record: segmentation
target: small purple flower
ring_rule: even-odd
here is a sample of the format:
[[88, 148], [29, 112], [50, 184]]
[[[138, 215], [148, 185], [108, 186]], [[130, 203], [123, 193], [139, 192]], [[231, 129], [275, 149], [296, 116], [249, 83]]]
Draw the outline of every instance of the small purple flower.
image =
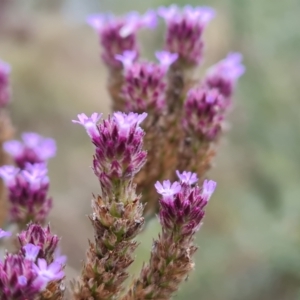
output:
[[35, 133], [23, 133], [22, 136], [23, 143], [16, 140], [6, 141], [3, 146], [4, 150], [10, 154], [14, 158], [15, 162], [19, 167], [23, 169], [26, 163], [40, 163], [45, 162], [56, 154], [56, 144], [54, 140], [50, 138], [45, 138]]
[[245, 71], [245, 67], [242, 63], [243, 56], [239, 53], [231, 53], [223, 60], [222, 60], [215, 65], [211, 67], [208, 71], [204, 81], [204, 85], [212, 89], [218, 89], [221, 94], [226, 98], [231, 98], [237, 81], [240, 76], [242, 76]]
[[180, 62], [189, 65], [199, 64], [201, 62], [203, 54], [203, 47], [202, 34], [204, 29], [208, 23], [214, 16], [214, 11], [208, 7], [192, 7], [187, 5], [182, 9], [175, 5], [171, 5], [170, 7], [160, 7], [158, 10], [158, 15], [164, 19], [167, 25], [167, 32], [165, 42], [165, 49], [173, 53], [178, 53]]
[[3, 229], [0, 228], [0, 239], [4, 237], [10, 237], [11, 235], [11, 233], [3, 230]]
[[95, 113], [92, 114], [91, 117], [87, 117], [84, 113], [78, 114], [78, 120], [72, 120], [73, 123], [77, 123], [84, 126], [88, 134], [91, 138], [96, 137], [98, 133], [97, 127], [97, 123], [98, 123], [102, 116], [101, 112], [100, 114], [99, 114], [95, 112]]
[[0, 108], [2, 108], [4, 107], [10, 102], [11, 98], [11, 94], [10, 81], [9, 77], [10, 75], [11, 69], [10, 65], [5, 62], [0, 60]]
[[156, 187], [157, 192], [163, 196], [172, 196], [178, 193], [181, 189], [180, 183], [176, 182], [171, 183], [169, 180], [165, 180], [161, 185], [161, 183], [157, 181], [155, 184], [155, 189]]
[[204, 180], [203, 187], [203, 196], [204, 194], [207, 198], [208, 201], [209, 199], [214, 192], [217, 185], [217, 183], [215, 181], [211, 180]]
[[48, 265], [46, 260], [44, 259], [38, 259], [37, 264], [38, 265], [33, 265], [33, 267], [34, 271], [38, 274], [38, 278], [37, 281], [41, 282], [42, 289], [44, 289], [50, 281], [54, 281], [61, 280], [65, 275], [63, 270], [62, 269], [62, 265], [58, 263], [54, 262]]
[[156, 57], [159, 61], [161, 65], [166, 67], [168, 69], [178, 58], [178, 54], [176, 53], [171, 53], [167, 51], [157, 51], [155, 54]]
[[33, 165], [26, 163], [26, 169], [22, 170], [9, 166], [4, 166], [0, 168], [0, 177], [4, 179], [4, 183], [8, 189], [8, 197], [10, 204], [10, 216], [12, 221], [24, 223], [32, 220], [39, 222], [43, 222], [47, 216], [52, 205], [52, 199], [47, 196], [47, 194], [49, 187], [49, 179], [47, 175], [47, 169], [45, 164], [33, 164]]
[[178, 178], [180, 179], [181, 183], [185, 183], [189, 185], [192, 185], [198, 182], [198, 177], [196, 173], [183, 171], [181, 174], [177, 169], [176, 173]]
[[116, 55], [121, 55], [127, 50], [137, 52], [135, 59], [138, 59], [138, 48], [136, 36], [137, 32], [140, 28], [147, 27], [152, 28], [156, 26], [156, 13], [153, 11], [149, 11], [142, 15], [136, 12], [132, 12], [122, 17], [116, 18], [111, 15], [93, 15], [88, 17], [87, 23], [95, 29], [99, 35], [102, 47], [102, 59], [110, 69], [119, 69], [123, 66], [117, 58], [116, 60]]
[[22, 247], [22, 248], [24, 252], [25, 258], [29, 260], [34, 261], [36, 260], [39, 253], [41, 249], [39, 246], [35, 246], [34, 244], [29, 243]]
[[137, 56], [137, 52], [135, 51], [134, 51], [129, 50], [125, 51], [121, 54], [119, 54], [115, 55], [115, 58], [120, 61], [122, 62], [124, 68], [126, 69], [130, 67], [133, 63], [135, 60]]

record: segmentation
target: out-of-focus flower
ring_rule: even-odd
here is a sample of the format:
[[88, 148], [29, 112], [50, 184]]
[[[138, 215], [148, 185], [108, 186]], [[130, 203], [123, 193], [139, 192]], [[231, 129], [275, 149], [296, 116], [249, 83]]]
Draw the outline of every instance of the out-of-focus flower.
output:
[[192, 185], [198, 182], [198, 177], [196, 173], [183, 171], [181, 174], [177, 169], [176, 174], [179, 179], [181, 183], [185, 183], [189, 185]]
[[3, 229], [0, 228], [0, 239], [6, 237], [10, 237], [11, 235], [11, 233], [3, 230]]
[[52, 205], [52, 199], [47, 194], [49, 187], [49, 179], [47, 175], [47, 169], [45, 164], [26, 164], [26, 169], [22, 170], [9, 166], [4, 166], [0, 168], [0, 177], [3, 179], [8, 190], [8, 197], [10, 204], [10, 214], [11, 220], [25, 224], [30, 221], [33, 220], [37, 222], [44, 222], [49, 212]]
[[9, 78], [11, 70], [10, 65], [5, 62], [0, 60], [0, 108], [2, 108], [6, 106], [10, 101], [11, 99], [11, 95], [10, 80]]
[[4, 150], [10, 154], [13, 158], [18, 167], [23, 169], [28, 162], [32, 164], [45, 162], [56, 154], [56, 144], [54, 140], [50, 138], [45, 138], [36, 133], [23, 133], [22, 136], [23, 143], [17, 140], [13, 140], [5, 142], [3, 146]]
[[211, 89], [217, 89], [225, 98], [230, 100], [233, 94], [236, 83], [239, 77], [245, 72], [245, 68], [242, 62], [243, 56], [239, 53], [231, 53], [223, 60], [222, 60], [215, 65], [211, 67], [208, 71], [204, 81], [204, 85]]
[[147, 27], [152, 28], [156, 26], [156, 13], [153, 11], [149, 11], [142, 15], [136, 12], [132, 12], [122, 17], [117, 18], [111, 15], [92, 15], [87, 18], [87, 23], [95, 29], [99, 36], [102, 47], [102, 58], [108, 67], [113, 69], [122, 67], [120, 61], [116, 59], [116, 55], [122, 54], [127, 50], [132, 50], [139, 53], [136, 37], [137, 32], [140, 28]]
[[172, 53], [178, 53], [179, 57], [179, 61], [189, 65], [196, 65], [201, 62], [203, 55], [203, 44], [202, 37], [203, 31], [207, 24], [214, 16], [214, 11], [208, 7], [196, 7], [186, 6], [181, 9], [176, 5], [172, 5], [169, 7], [160, 7], [158, 10], [158, 14], [165, 20], [167, 27], [167, 32], [165, 42], [165, 49]]
[[221, 129], [222, 122], [224, 119], [224, 113], [226, 109], [226, 103], [223, 96], [219, 92], [218, 90], [211, 90], [199, 87], [189, 90], [186, 100], [184, 104], [184, 112], [182, 122], [184, 130], [190, 135], [194, 136], [202, 140], [204, 139], [209, 141], [214, 140], [217, 136]]
[[125, 51], [123, 55], [119, 55], [115, 58], [122, 62], [124, 67], [124, 82], [122, 88], [122, 96], [124, 97], [127, 111], [143, 112], [146, 111], [157, 113], [161, 113], [165, 109], [166, 103], [166, 98], [167, 82], [165, 76], [169, 68], [176, 60], [178, 56], [177, 54], [173, 54], [166, 51], [161, 51], [156, 53], [156, 56], [160, 63], [158, 64], [151, 62], [144, 61], [140, 62], [133, 62], [137, 54], [133, 51]]

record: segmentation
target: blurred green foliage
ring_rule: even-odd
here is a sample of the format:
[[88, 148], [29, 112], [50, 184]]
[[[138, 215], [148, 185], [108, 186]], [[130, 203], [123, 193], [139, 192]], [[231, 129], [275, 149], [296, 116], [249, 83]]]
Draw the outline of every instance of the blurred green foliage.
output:
[[[195, 271], [181, 289], [176, 299], [231, 300], [300, 300], [300, 96], [300, 0], [237, 0], [175, 1], [119, 1], [115, 0], [63, 1], [45, 1], [28, 1], [26, 9], [16, 0], [14, 9], [19, 15], [26, 14], [30, 34], [25, 40], [14, 39], [13, 34], [2, 34], [0, 45], [0, 56], [12, 63], [15, 98], [12, 108], [13, 120], [19, 131], [32, 130], [55, 137], [58, 141], [58, 156], [51, 164], [52, 189], [56, 200], [52, 221], [64, 238], [64, 247], [70, 258], [70, 263], [77, 268], [84, 253], [86, 235], [90, 228], [88, 221], [82, 221], [82, 216], [89, 211], [89, 200], [91, 192], [97, 192], [98, 186], [88, 167], [91, 163], [92, 148], [81, 129], [73, 126], [69, 121], [80, 111], [89, 113], [95, 110], [108, 112], [108, 102], [105, 90], [105, 71], [99, 61], [97, 40], [90, 30], [74, 20], [83, 20], [87, 13], [100, 10], [121, 13], [132, 9], [144, 11], [149, 8], [173, 3], [199, 5], [210, 5], [216, 9], [217, 15], [207, 32], [207, 55], [206, 66], [222, 58], [230, 51], [238, 51], [244, 54], [247, 71], [240, 82], [236, 97], [236, 106], [230, 117], [231, 129], [221, 143], [215, 167], [209, 176], [218, 182], [217, 192], [210, 203], [204, 225], [199, 234], [197, 242], [200, 248], [197, 253]], [[137, 273], [141, 263], [149, 254], [152, 239], [160, 229], [154, 220], [141, 238], [141, 244], [133, 271]], [[147, 33], [142, 38], [147, 45], [143, 48], [152, 50], [151, 44], [161, 48], [163, 26], [158, 33]], [[65, 228], [65, 222], [77, 227], [76, 234]], [[79, 250], [74, 255], [74, 246]], [[53, 14], [46, 14], [50, 9]]]

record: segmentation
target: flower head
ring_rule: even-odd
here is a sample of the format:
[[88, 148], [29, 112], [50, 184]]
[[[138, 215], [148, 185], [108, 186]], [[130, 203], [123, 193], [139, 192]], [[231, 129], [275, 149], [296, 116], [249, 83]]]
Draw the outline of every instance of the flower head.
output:
[[59, 237], [51, 232], [49, 225], [43, 228], [41, 225], [30, 223], [25, 230], [21, 232], [18, 236], [19, 241], [22, 247], [26, 247], [29, 244], [39, 248], [40, 250], [37, 257], [46, 259], [48, 263], [49, 263], [59, 257], [56, 254], [58, 249]]
[[208, 201], [214, 190], [216, 183], [212, 181], [204, 183], [203, 188], [193, 184], [195, 184], [197, 177], [195, 173], [184, 171], [181, 175], [178, 171], [177, 174], [181, 181], [171, 185], [170, 181], [164, 181], [162, 185], [158, 182], [154, 185], [161, 196], [160, 201], [160, 208], [159, 217], [163, 228], [163, 232], [171, 232], [177, 236], [181, 236], [181, 238], [188, 238], [198, 230], [205, 213], [204, 209], [208, 202]]
[[9, 76], [11, 71], [11, 69], [10, 65], [5, 62], [0, 60], [0, 108], [2, 108], [4, 107], [10, 102], [11, 98], [11, 93]]
[[4, 182], [8, 189], [8, 197], [10, 204], [10, 215], [11, 219], [17, 222], [27, 222], [31, 220], [34, 220], [38, 222], [43, 222], [48, 214], [52, 205], [52, 199], [47, 196], [47, 194], [49, 187], [49, 179], [47, 175], [47, 169], [45, 164], [30, 164], [26, 163], [26, 169], [22, 170], [9, 166], [4, 166], [0, 168], [0, 177], [4, 179]]
[[5, 142], [3, 146], [5, 151], [9, 153], [14, 159], [16, 164], [21, 168], [24, 168], [26, 163], [33, 163], [31, 164], [45, 162], [56, 154], [56, 144], [54, 140], [50, 138], [45, 138], [35, 133], [31, 133], [29, 132], [22, 134], [22, 138], [23, 142], [15, 140]]
[[227, 103], [224, 98], [219, 92], [218, 90], [210, 90], [206, 88], [197, 87], [188, 91], [187, 97], [185, 103], [184, 103], [182, 124], [184, 129], [188, 134], [196, 137], [200, 140], [212, 141], [216, 139], [221, 130], [223, 121], [227, 107]]
[[208, 70], [206, 77], [204, 81], [204, 85], [212, 89], [218, 89], [221, 94], [226, 98], [231, 98], [237, 81], [240, 76], [245, 72], [245, 68], [242, 63], [242, 55], [239, 53], [231, 53], [223, 60], [222, 60]]
[[[124, 16], [117, 18], [111, 15], [92, 15], [87, 18], [87, 23], [95, 29], [99, 35], [103, 51], [102, 58], [109, 68], [116, 69], [123, 67], [118, 58], [117, 60], [115, 55], [122, 54], [127, 50], [139, 53], [136, 38], [136, 34], [139, 29], [145, 27], [152, 28], [156, 26], [156, 13], [153, 11], [149, 11], [142, 15], [136, 12], [132, 12]], [[139, 57], [137, 54], [135, 58]]]
[[205, 7], [192, 7], [187, 5], [182, 9], [175, 5], [172, 5], [168, 7], [160, 7], [158, 10], [158, 15], [164, 19], [167, 25], [167, 31], [165, 43], [165, 49], [173, 53], [178, 53], [180, 61], [186, 64], [199, 64], [202, 58], [203, 47], [202, 34], [204, 29], [208, 23], [214, 16], [214, 12], [211, 8]]

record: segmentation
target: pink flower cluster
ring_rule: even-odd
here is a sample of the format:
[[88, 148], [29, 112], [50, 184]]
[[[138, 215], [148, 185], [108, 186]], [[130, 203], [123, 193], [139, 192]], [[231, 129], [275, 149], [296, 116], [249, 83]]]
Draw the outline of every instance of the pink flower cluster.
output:
[[[35, 299], [46, 287], [52, 281], [62, 280], [64, 277], [64, 271], [63, 271], [66, 261], [66, 256], [52, 256], [51, 262], [46, 260], [45, 249], [49, 249], [49, 243], [47, 246], [47, 242], [51, 241], [56, 237], [51, 234], [49, 228], [45, 230], [38, 225], [29, 225], [30, 231], [24, 231], [18, 236], [21, 243], [21, 250], [16, 254], [6, 253], [4, 259], [0, 261], [0, 299], [5, 300], [14, 299], [18, 300], [31, 299]], [[9, 234], [0, 229], [0, 238], [11, 234]], [[31, 243], [25, 238], [32, 234]], [[57, 243], [54, 247], [54, 250], [58, 250]]]

